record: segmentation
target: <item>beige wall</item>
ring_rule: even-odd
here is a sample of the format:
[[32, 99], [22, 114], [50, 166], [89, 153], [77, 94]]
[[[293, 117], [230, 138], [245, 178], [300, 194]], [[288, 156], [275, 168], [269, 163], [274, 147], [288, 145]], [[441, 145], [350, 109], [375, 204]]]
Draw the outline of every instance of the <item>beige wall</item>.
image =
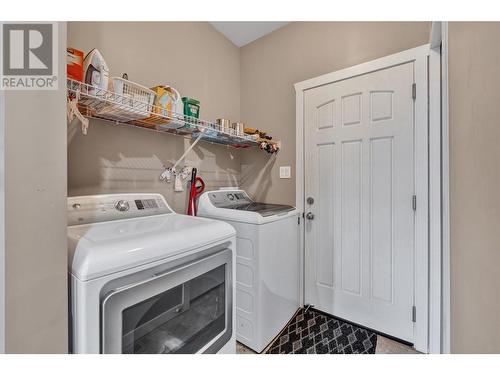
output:
[[[430, 22], [411, 23], [386, 22], [382, 23], [368, 22], [299, 22], [290, 24], [246, 46], [241, 49], [241, 116], [248, 126], [268, 131], [282, 142], [283, 149], [276, 158], [271, 158], [257, 150], [248, 150], [241, 154], [242, 170], [242, 186], [259, 199], [282, 203], [295, 204], [295, 92], [292, 84], [317, 76], [428, 43], [430, 30]], [[279, 179], [279, 166], [288, 165], [292, 167], [292, 179]]]
[[500, 137], [500, 113], [499, 98], [500, 76], [500, 48], [500, 23], [449, 23], [449, 30], [450, 170], [451, 272], [451, 350], [455, 353], [500, 353], [500, 201], [499, 197], [500, 181], [500, 148], [498, 144]]
[[67, 353], [67, 276], [66, 209], [66, 118], [65, 59], [66, 31], [65, 23], [59, 23], [59, 75], [60, 89], [56, 91], [9, 91], [5, 93], [5, 281], [5, 329], [7, 353]]
[[[170, 84], [177, 88], [182, 95], [196, 98], [201, 101], [201, 117], [210, 121], [220, 117], [238, 120], [240, 113], [240, 64], [239, 49], [205, 22], [149, 22], [145, 23], [123, 22], [99, 22], [91, 23], [69, 22], [68, 27], [68, 45], [87, 52], [93, 48], [99, 48], [109, 67], [111, 76], [121, 76], [124, 72], [128, 73], [129, 79], [150, 87], [162, 84]], [[158, 181], [164, 165], [171, 166], [189, 144], [184, 138], [137, 128], [112, 125], [105, 122], [92, 120], [87, 136], [83, 136], [75, 126], [69, 130], [68, 164], [68, 192], [70, 196], [88, 194], [126, 192], [161, 192], [176, 211], [185, 212], [187, 193], [173, 193], [173, 183], [168, 184]], [[203, 142], [188, 156], [187, 164], [198, 168], [200, 174], [207, 184], [207, 189], [238, 185], [240, 170], [239, 151]]]

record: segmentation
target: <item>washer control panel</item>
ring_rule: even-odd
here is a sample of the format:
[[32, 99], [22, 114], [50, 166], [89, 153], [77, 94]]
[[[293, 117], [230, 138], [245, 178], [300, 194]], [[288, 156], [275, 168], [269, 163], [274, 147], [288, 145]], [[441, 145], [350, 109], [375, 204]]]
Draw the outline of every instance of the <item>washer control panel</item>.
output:
[[245, 192], [241, 190], [233, 191], [226, 191], [222, 190], [222, 191], [209, 192], [209, 200], [215, 207], [220, 208], [225, 208], [234, 206], [238, 205], [247, 204], [251, 203], [252, 201]]
[[96, 195], [90, 196], [68, 197], [67, 211], [68, 213], [68, 226], [74, 225], [93, 223], [123, 219], [172, 213], [172, 211], [161, 194], [111, 194], [109, 195]]

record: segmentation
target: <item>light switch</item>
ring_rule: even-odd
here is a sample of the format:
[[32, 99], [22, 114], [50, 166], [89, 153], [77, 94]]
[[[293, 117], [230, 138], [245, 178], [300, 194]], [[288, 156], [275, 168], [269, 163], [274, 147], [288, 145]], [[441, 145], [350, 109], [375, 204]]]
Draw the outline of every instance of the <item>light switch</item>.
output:
[[280, 166], [280, 178], [283, 179], [290, 179], [291, 177], [291, 167], [289, 166]]

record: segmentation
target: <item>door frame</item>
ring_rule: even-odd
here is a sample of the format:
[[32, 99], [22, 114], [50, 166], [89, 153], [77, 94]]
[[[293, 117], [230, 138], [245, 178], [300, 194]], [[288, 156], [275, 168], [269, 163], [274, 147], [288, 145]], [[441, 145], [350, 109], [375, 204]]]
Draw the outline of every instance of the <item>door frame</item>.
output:
[[[450, 350], [450, 217], [449, 188], [449, 105], [448, 82], [448, 22], [438, 21], [432, 23], [430, 39], [431, 51], [429, 63], [430, 69], [430, 78], [440, 76], [439, 83], [434, 83], [435, 87], [430, 89], [429, 97], [430, 109], [430, 165], [435, 171], [430, 173], [431, 192], [434, 196], [434, 206], [440, 205], [431, 216], [430, 251], [434, 258], [430, 260], [430, 278], [431, 286], [430, 305], [440, 307], [430, 310], [430, 332], [440, 329], [441, 335], [431, 335], [429, 339], [429, 352], [449, 354]], [[433, 207], [433, 202], [431, 197], [431, 207]], [[439, 159], [433, 162], [432, 158]]]
[[[5, 354], [5, 273], [5, 90], [0, 90], [0, 354]], [[0, 30], [2, 25], [0, 21]], [[2, 36], [0, 32], [0, 39]]]
[[451, 262], [450, 225], [450, 203], [449, 180], [450, 173], [449, 168], [449, 88], [448, 65], [449, 58], [448, 47], [448, 22], [439, 22], [441, 26], [441, 90], [439, 98], [434, 95], [433, 103], [439, 101], [441, 105], [441, 159], [441, 179], [442, 183], [441, 188], [441, 210], [442, 240], [441, 244], [442, 248], [441, 288], [442, 292], [441, 299], [441, 305], [442, 313], [440, 317], [441, 331], [441, 353], [447, 354], [451, 353], [451, 304], [450, 300], [451, 288]]
[[[429, 246], [429, 231], [441, 233], [440, 223], [430, 219], [429, 213], [438, 214], [441, 218], [441, 202], [429, 201], [429, 195], [435, 196], [436, 183], [429, 185], [429, 177], [435, 178], [435, 174], [429, 175], [431, 168], [434, 172], [441, 164], [441, 158], [434, 153], [429, 160], [429, 149], [436, 150], [435, 143], [441, 144], [440, 136], [429, 138], [429, 121], [434, 118], [436, 110], [440, 117], [440, 107], [429, 106], [429, 96], [436, 98], [436, 84], [429, 85], [428, 72], [435, 71], [440, 59], [430, 58], [431, 51], [430, 44], [421, 46], [414, 48], [297, 83], [294, 85], [296, 93], [296, 207], [304, 213], [305, 194], [304, 175], [305, 126], [304, 119], [304, 94], [307, 90], [346, 79], [410, 62], [415, 64], [414, 76], [416, 85], [415, 116], [415, 192], [418, 204], [415, 214], [415, 284], [414, 304], [416, 308], [416, 321], [414, 327], [414, 345], [417, 350], [426, 353], [430, 350], [429, 342], [441, 341], [441, 326], [434, 321], [430, 332], [429, 311], [433, 311], [433, 316], [441, 316], [440, 283], [429, 282], [429, 270], [433, 271], [432, 280], [441, 280], [441, 267], [435, 264], [436, 259], [441, 259], [441, 247]], [[304, 223], [302, 219], [300, 234], [301, 255], [300, 260], [301, 279], [303, 283], [301, 290], [301, 300], [304, 304], [305, 284], [305, 264], [304, 260], [305, 244]], [[435, 299], [429, 300], [430, 295], [439, 297], [439, 302]], [[434, 130], [436, 125], [433, 119], [431, 124]], [[433, 345], [432, 352], [438, 352]], [[429, 113], [429, 108], [433, 110], [432, 114]]]
[[[5, 96], [6, 90], [0, 90], [0, 354], [4, 354], [6, 345], [5, 334], [5, 294], [6, 290], [5, 269]], [[0, 40], [3, 40], [3, 26], [4, 22], [0, 22]]]

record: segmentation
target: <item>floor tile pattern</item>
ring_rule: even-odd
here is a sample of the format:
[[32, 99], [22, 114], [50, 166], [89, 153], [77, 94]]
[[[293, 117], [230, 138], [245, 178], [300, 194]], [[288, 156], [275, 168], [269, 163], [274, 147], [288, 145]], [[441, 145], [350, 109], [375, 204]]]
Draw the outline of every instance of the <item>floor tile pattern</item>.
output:
[[303, 310], [299, 311], [267, 351], [267, 354], [375, 354], [377, 343], [377, 334], [367, 329], [359, 327], [337, 319], [311, 309], [306, 312]]

